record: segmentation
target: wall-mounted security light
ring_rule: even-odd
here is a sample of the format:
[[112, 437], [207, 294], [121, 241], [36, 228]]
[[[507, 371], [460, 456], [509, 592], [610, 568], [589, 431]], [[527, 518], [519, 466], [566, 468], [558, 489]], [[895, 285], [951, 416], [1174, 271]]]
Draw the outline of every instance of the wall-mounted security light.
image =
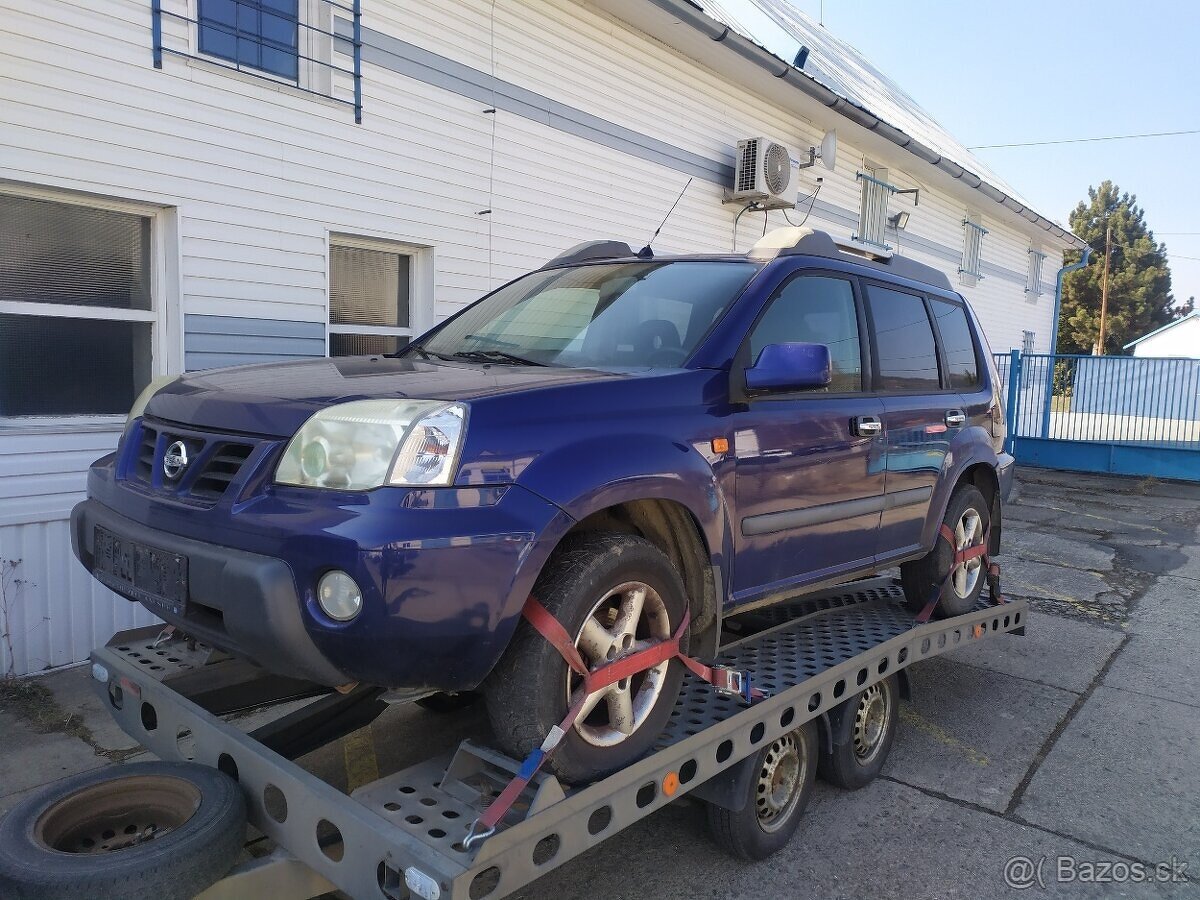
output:
[[900, 211], [889, 216], [887, 220], [889, 227], [898, 230], [902, 230], [906, 228], [910, 217], [910, 213], [906, 211]]

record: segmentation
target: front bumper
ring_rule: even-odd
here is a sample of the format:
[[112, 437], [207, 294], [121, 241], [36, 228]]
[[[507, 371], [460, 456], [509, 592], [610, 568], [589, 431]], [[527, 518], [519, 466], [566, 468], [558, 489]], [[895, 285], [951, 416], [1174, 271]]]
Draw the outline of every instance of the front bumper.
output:
[[[91, 498], [79, 504], [71, 514], [74, 552], [90, 573], [94, 568], [94, 536], [97, 525], [130, 540], [188, 557], [188, 598], [182, 616], [155, 607], [150, 610], [196, 638], [277, 673], [332, 686], [356, 682], [391, 687], [467, 690], [478, 686], [504, 651], [544, 557], [572, 521], [557, 507], [516, 485], [493, 491], [493, 503], [469, 506], [454, 503], [456, 489], [423, 492], [425, 508], [414, 497], [383, 491], [348, 506], [311, 491], [281, 491], [238, 509], [186, 510], [131, 491], [102, 470], [92, 469]], [[364, 610], [351, 622], [338, 622], [324, 616], [316, 602], [315, 587], [322, 573], [335, 568], [347, 571], [364, 591]]]

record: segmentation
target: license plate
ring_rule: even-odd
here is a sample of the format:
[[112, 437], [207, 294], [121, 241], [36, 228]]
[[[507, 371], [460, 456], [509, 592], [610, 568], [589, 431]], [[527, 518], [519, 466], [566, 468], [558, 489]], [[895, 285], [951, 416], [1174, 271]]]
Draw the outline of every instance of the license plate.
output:
[[186, 556], [130, 540], [115, 534], [97, 525], [94, 530], [94, 576], [108, 587], [147, 606], [150, 610], [181, 617], [186, 607], [188, 581], [188, 560]]

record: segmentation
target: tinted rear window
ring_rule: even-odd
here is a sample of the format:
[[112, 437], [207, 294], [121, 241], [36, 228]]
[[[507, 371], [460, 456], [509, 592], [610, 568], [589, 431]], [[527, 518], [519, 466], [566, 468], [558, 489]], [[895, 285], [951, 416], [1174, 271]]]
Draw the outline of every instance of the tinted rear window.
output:
[[935, 341], [923, 297], [871, 284], [868, 292], [873, 319], [882, 389], [890, 391], [936, 391], [940, 389], [940, 383]]
[[950, 386], [954, 388], [969, 388], [979, 385], [979, 370], [972, 336], [964, 308], [957, 304], [934, 298], [930, 298], [945, 356]]

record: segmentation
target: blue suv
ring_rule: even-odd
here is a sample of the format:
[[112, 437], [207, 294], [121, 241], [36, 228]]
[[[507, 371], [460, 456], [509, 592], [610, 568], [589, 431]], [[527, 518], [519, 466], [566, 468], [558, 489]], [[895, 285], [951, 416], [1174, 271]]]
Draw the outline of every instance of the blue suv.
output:
[[[1013, 476], [991, 355], [970, 308], [938, 271], [898, 256], [877, 262], [842, 250], [824, 233], [781, 228], [745, 254], [656, 258], [611, 241], [583, 245], [462, 310], [394, 355], [327, 359], [199, 372], [148, 388], [134, 407], [117, 450], [90, 468], [87, 498], [72, 513], [75, 553], [98, 580], [200, 641], [278, 673], [334, 687], [357, 683], [386, 687], [403, 697], [483, 691], [499, 744], [520, 758], [561, 720], [583, 682], [520, 613], [531, 595], [557, 618], [591, 668], [670, 637], [686, 613], [692, 621], [685, 639], [692, 655], [715, 656], [724, 617], [898, 565], [909, 604], [919, 610], [940, 590], [939, 615], [961, 614], [975, 605], [985, 578], [979, 557], [954, 551], [999, 542], [1001, 506]], [[620, 767], [648, 750], [666, 722], [681, 686], [683, 666], [673, 659], [591, 695], [551, 765], [565, 780], [584, 781]]]

